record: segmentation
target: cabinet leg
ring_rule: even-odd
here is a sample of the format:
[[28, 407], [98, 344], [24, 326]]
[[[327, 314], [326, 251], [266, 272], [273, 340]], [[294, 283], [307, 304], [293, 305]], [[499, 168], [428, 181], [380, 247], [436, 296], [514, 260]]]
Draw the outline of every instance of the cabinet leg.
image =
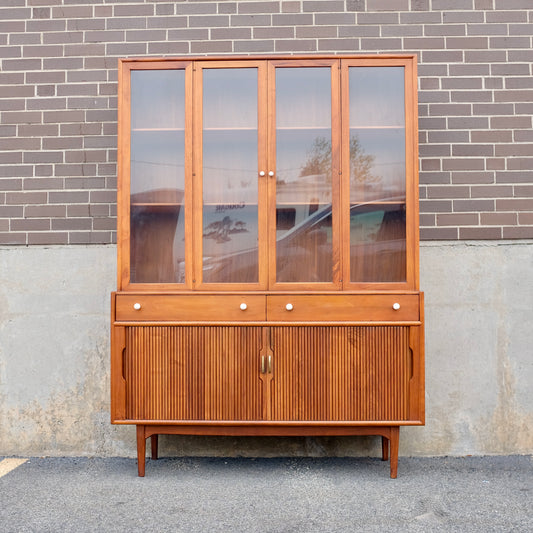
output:
[[151, 436], [151, 456], [152, 460], [157, 460], [158, 458], [158, 436], [159, 435], [155, 434]]
[[137, 449], [138, 471], [138, 477], [145, 477], [145, 465], [146, 445], [145, 430], [145, 426], [141, 425], [137, 425]]
[[397, 477], [398, 463], [399, 441], [399, 434], [400, 430], [399, 426], [395, 426], [390, 428], [390, 477], [394, 479]]
[[382, 460], [386, 462], [389, 458], [389, 439], [386, 437], [382, 436]]

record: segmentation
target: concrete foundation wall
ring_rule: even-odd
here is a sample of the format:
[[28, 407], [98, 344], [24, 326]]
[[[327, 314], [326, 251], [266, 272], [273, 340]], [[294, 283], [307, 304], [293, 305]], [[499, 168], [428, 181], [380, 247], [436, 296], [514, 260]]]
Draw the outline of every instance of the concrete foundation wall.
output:
[[[0, 248], [0, 455], [47, 455], [132, 456], [136, 452], [133, 426], [112, 426], [109, 422], [109, 293], [115, 288], [115, 246]], [[526, 454], [533, 450], [533, 241], [479, 241], [424, 243], [421, 248], [421, 286], [426, 295], [426, 380], [427, 426], [401, 429], [401, 455]], [[244, 438], [162, 437], [162, 455], [233, 455], [256, 456], [289, 455], [358, 455], [377, 454], [377, 438]]]

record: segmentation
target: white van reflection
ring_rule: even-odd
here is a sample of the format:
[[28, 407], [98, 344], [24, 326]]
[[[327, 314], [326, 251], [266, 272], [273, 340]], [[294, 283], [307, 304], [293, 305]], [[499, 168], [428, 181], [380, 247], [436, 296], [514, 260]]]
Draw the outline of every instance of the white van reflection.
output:
[[[406, 280], [405, 225], [405, 203], [394, 199], [375, 203], [353, 204], [350, 208], [350, 282], [401, 282]], [[286, 207], [277, 211], [276, 263], [276, 282], [331, 282], [333, 275], [332, 204], [322, 206], [310, 206], [304, 220], [291, 226], [291, 222], [301, 214], [302, 206]], [[259, 271], [257, 246], [219, 256], [205, 256], [203, 262], [203, 283], [253, 283], [258, 281]]]

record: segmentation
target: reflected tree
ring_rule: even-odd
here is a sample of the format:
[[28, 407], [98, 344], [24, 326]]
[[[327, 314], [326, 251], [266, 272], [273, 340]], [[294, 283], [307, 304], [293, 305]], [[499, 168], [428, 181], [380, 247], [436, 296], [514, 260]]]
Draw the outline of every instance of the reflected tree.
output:
[[242, 221], [235, 221], [228, 216], [224, 216], [223, 220], [216, 221], [209, 224], [205, 229], [203, 236], [205, 238], [212, 239], [219, 243], [227, 242], [231, 240], [230, 235], [235, 234], [249, 232], [246, 228], [246, 222]]
[[[375, 183], [381, 181], [381, 177], [372, 172], [375, 156], [365, 153], [356, 135], [350, 138], [350, 177], [352, 185]], [[307, 160], [301, 169], [299, 176], [302, 177], [313, 175], [326, 175], [329, 183], [331, 180], [331, 159], [332, 149], [331, 140], [324, 137], [316, 137], [312, 146], [309, 150]]]

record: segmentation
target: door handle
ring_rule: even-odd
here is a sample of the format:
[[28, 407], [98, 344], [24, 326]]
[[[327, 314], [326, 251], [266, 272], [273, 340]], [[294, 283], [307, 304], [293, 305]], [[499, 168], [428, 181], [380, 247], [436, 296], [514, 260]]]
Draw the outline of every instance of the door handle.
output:
[[261, 358], [261, 373], [264, 374], [268, 374], [272, 373], [272, 355], [267, 355], [269, 356], [262, 355]]

